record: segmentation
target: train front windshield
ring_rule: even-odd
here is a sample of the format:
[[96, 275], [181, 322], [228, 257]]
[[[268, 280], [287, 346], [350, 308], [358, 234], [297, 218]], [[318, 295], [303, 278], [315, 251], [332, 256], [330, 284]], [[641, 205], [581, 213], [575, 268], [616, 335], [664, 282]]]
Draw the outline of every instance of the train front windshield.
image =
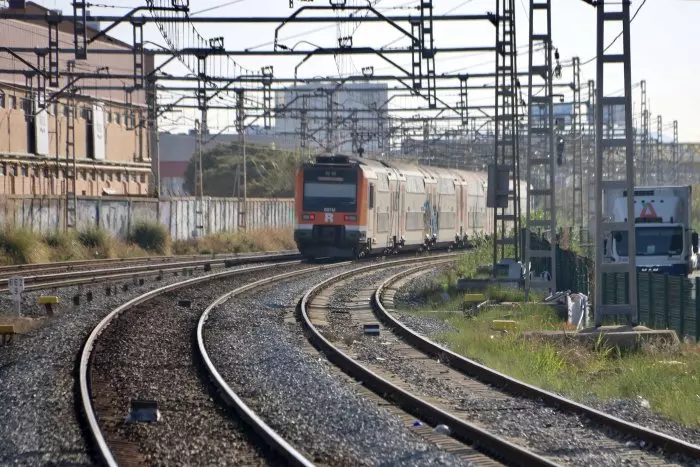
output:
[[357, 212], [357, 187], [358, 171], [353, 168], [346, 169], [340, 168], [320, 168], [315, 167], [305, 169], [304, 176], [303, 210], [309, 212]]

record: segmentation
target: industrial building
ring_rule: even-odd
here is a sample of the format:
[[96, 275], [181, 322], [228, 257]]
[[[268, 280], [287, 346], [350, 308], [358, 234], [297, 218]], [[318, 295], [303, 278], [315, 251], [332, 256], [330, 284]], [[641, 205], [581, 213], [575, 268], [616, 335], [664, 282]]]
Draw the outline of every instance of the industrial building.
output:
[[384, 83], [350, 83], [341, 85], [329, 84], [317, 84], [296, 86], [276, 93], [275, 133], [279, 136], [296, 136], [302, 147], [311, 147], [348, 154], [355, 153], [361, 148], [366, 154], [376, 156], [389, 151], [389, 140], [390, 126], [388, 85]]
[[[117, 195], [146, 196], [150, 194], [149, 181], [152, 172], [151, 157], [154, 138], [149, 137], [149, 127], [147, 123], [147, 90], [133, 88], [134, 83], [109, 78], [110, 73], [133, 73], [134, 61], [132, 54], [108, 54], [88, 53], [86, 60], [76, 60], [74, 55], [60, 53], [58, 63], [58, 86], [44, 87], [36, 70], [46, 70], [48, 60], [45, 55], [56, 42], [51, 43], [48, 21], [34, 22], [14, 19], [0, 21], [0, 42], [4, 47], [35, 51], [12, 54], [0, 52], [0, 175], [0, 195], [59, 196], [69, 194], [89, 196]], [[63, 16], [32, 2], [16, 2], [20, 7], [11, 9], [12, 13], [44, 14], [49, 18], [59, 19], [57, 44], [66, 49], [73, 46], [73, 16]], [[94, 42], [102, 49], [133, 50], [130, 45], [107, 36], [101, 36]], [[76, 81], [67, 73], [72, 71], [98, 74], [106, 78], [95, 79], [81, 78]], [[143, 65], [144, 74], [153, 70], [153, 56], [146, 55]], [[87, 23], [87, 36], [92, 39], [100, 29], [100, 25]], [[38, 64], [33, 71], [31, 64]]]

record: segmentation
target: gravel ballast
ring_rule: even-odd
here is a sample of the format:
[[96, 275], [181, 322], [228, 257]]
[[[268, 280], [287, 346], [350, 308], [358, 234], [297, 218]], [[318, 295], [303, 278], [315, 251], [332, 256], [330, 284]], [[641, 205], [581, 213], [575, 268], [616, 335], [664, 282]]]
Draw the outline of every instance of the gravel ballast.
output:
[[238, 297], [224, 304], [212, 313], [205, 331], [205, 339], [209, 353], [216, 366], [233, 389], [282, 436], [309, 456], [313, 461], [336, 466], [341, 465], [463, 465], [462, 461], [425, 442], [407, 428], [402, 421], [356, 393], [346, 380], [329, 370], [327, 360], [305, 349], [306, 339], [300, 331], [300, 325], [291, 319], [294, 307], [303, 292], [326, 277], [338, 274], [339, 269], [310, 277], [286, 281], [251, 296]]
[[[419, 396], [440, 398], [468, 420], [478, 423], [499, 436], [516, 439], [526, 448], [571, 465], [643, 465], [665, 458], [655, 451], [640, 453], [637, 447], [643, 445], [641, 441], [629, 439], [578, 416], [559, 412], [541, 403], [522, 398], [513, 398], [475, 380], [456, 374], [457, 380], [443, 376], [436, 377], [435, 372], [426, 371], [426, 365], [437, 365], [435, 361], [406, 358], [392, 349], [402, 342], [388, 330], [384, 330], [380, 338], [368, 337], [357, 332], [358, 326], [352, 319], [352, 310], [347, 313], [333, 313], [330, 320], [331, 328], [329, 332], [334, 338], [351, 344], [350, 349], [364, 365], [395, 375], [405, 382], [410, 391]], [[342, 311], [342, 304], [355, 300], [360, 286], [367, 288], [369, 284], [378, 285], [382, 280], [370, 275], [363, 275], [354, 278], [336, 288], [330, 302], [336, 311]], [[685, 464], [691, 462], [679, 456], [669, 455], [664, 460]], [[423, 328], [434, 328], [434, 319], [428, 317]]]
[[[228, 278], [196, 285], [168, 293], [130, 309], [118, 317], [101, 336], [91, 371], [92, 390], [102, 429], [111, 445], [120, 446], [131, 440], [140, 453], [140, 460], [149, 465], [222, 465], [233, 459], [240, 465], [264, 465], [268, 463], [263, 450], [250, 440], [248, 428], [234, 416], [219, 407], [218, 400], [213, 400], [207, 380], [201, 377], [201, 368], [193, 357], [193, 336], [202, 312], [218, 297], [246, 283], [299, 268], [295, 265], [277, 267], [238, 275]], [[131, 398], [157, 400], [162, 419], [156, 424], [125, 423]], [[132, 463], [133, 459], [125, 457], [123, 449], [115, 453], [117, 460], [124, 464]], [[180, 300], [190, 300], [190, 307], [178, 305]]]
[[[669, 419], [652, 411], [645, 403], [644, 399], [613, 399], [602, 401], [592, 396], [578, 401], [586, 405], [624, 420], [638, 424], [700, 446], [700, 429], [690, 427]], [[400, 286], [394, 297], [393, 306], [397, 309], [393, 310], [393, 315], [409, 328], [434, 340], [438, 339], [441, 332], [455, 330], [452, 326], [440, 319], [428, 316], [410, 313], [410, 309], [420, 305], [418, 299], [411, 300], [411, 297], [421, 297], [422, 291], [431, 289], [435, 283], [435, 276], [439, 274], [435, 269], [428, 273], [411, 279]], [[564, 393], [559, 395], [567, 397]]]
[[[74, 383], [76, 376], [76, 361], [84, 340], [101, 319], [113, 309], [132, 298], [153, 289], [184, 280], [182, 273], [177, 276], [167, 272], [159, 282], [149, 276], [141, 287], [128, 281], [110, 284], [117, 295], [105, 296], [106, 284], [31, 292], [24, 294], [22, 313], [26, 316], [45, 316], [46, 312], [37, 303], [38, 296], [43, 294], [56, 295], [60, 300], [55, 316], [43, 327], [18, 337], [9, 345], [0, 348], [0, 434], [0, 465], [33, 465], [51, 463], [69, 463], [75, 465], [93, 465], [76, 415]], [[5, 296], [0, 301], [3, 309], [12, 310], [11, 301]], [[84, 293], [80, 305], [73, 306], [73, 297], [80, 292]], [[84, 292], [93, 291], [93, 301], [87, 302]], [[207, 274], [200, 269], [195, 271], [191, 277]], [[123, 283], [130, 284], [127, 292], [121, 289]]]

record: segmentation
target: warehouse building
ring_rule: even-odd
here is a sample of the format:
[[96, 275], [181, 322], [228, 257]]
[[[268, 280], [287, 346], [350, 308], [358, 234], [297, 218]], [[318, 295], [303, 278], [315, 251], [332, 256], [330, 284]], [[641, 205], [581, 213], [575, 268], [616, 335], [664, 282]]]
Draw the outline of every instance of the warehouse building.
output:
[[[133, 90], [134, 83], [108, 77], [110, 73], [133, 74], [133, 54], [99, 54], [90, 52], [90, 48], [132, 50], [130, 45], [107, 36], [99, 37], [89, 46], [87, 60], [76, 60], [73, 54], [59, 54], [59, 86], [41, 94], [38, 77], [27, 64], [41, 64], [39, 51], [49, 48], [49, 28], [46, 23], [14, 19], [0, 21], [0, 44], [10, 49], [31, 48], [38, 52], [18, 53], [16, 57], [6, 52], [0, 52], [0, 194], [30, 196], [61, 196], [71, 191], [74, 179], [76, 195], [92, 196], [115, 195], [146, 196], [150, 194], [149, 183], [152, 171], [150, 153], [154, 138], [150, 138], [147, 122], [146, 90]], [[69, 14], [59, 23], [58, 42], [61, 48], [73, 48], [73, 20]], [[55, 15], [58, 14], [32, 2], [15, 2], [19, 7], [6, 10], [16, 13]], [[72, 71], [100, 74], [100, 79], [79, 79], [71, 88], [66, 71]], [[144, 63], [144, 74], [153, 70], [153, 57], [146, 55]], [[98, 24], [88, 24], [88, 37], [94, 36], [100, 28]], [[42, 98], [47, 104], [45, 110], [38, 104]]]

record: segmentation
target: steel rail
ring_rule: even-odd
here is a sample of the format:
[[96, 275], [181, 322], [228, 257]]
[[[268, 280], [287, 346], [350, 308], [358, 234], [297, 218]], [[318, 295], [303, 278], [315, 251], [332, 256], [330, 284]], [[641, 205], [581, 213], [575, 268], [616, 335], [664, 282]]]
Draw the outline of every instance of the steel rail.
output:
[[189, 286], [204, 282], [287, 264], [292, 264], [296, 261], [282, 262], [271, 265], [252, 266], [247, 268], [221, 272], [205, 276], [190, 279], [162, 287], [143, 294], [117, 307], [98, 323], [87, 339], [80, 354], [79, 369], [79, 394], [83, 412], [87, 420], [89, 434], [96, 446], [101, 461], [111, 467], [116, 467], [117, 464], [100, 428], [92, 401], [89, 378], [89, 370], [93, 352], [99, 337], [116, 318], [126, 311], [159, 295]]
[[525, 397], [543, 402], [562, 410], [583, 415], [623, 434], [629, 435], [662, 448], [667, 452], [672, 452], [700, 458], [700, 446], [673, 437], [622, 419], [534, 386], [487, 367], [445, 348], [410, 329], [390, 314], [381, 302], [383, 291], [392, 283], [403, 277], [419, 271], [423, 267], [417, 267], [402, 272], [389, 278], [378, 287], [372, 298], [372, 305], [379, 320], [401, 337], [410, 345], [431, 357], [441, 357], [440, 361], [453, 369], [470, 377], [475, 377], [485, 383], [493, 385], [514, 396]]
[[0, 275], [10, 274], [20, 272], [40, 270], [66, 269], [69, 270], [76, 267], [85, 267], [93, 265], [136, 263], [147, 263], [151, 262], [159, 264], [165, 264], [178, 261], [212, 259], [210, 260], [231, 259], [236, 259], [241, 257], [270, 255], [289, 254], [296, 253], [296, 250], [283, 250], [271, 252], [258, 252], [238, 254], [233, 254], [225, 253], [221, 254], [197, 255], [178, 255], [114, 258], [75, 260], [55, 262], [19, 264], [15, 265], [0, 265]]
[[235, 392], [226, 382], [209, 357], [204, 340], [204, 327], [211, 313], [214, 309], [234, 296], [259, 287], [281, 280], [311, 272], [323, 270], [330, 267], [337, 267], [338, 265], [351, 264], [351, 262], [336, 263], [332, 266], [312, 267], [281, 274], [254, 282], [238, 288], [223, 295], [210, 304], [200, 317], [196, 332], [197, 346], [201, 357], [209, 374], [210, 379], [224, 397], [227, 402], [238, 414], [258, 435], [262, 437], [273, 450], [291, 464], [305, 467], [314, 465], [280, 436], [251, 409]]
[[[38, 290], [101, 282], [108, 280], [151, 275], [175, 270], [205, 268], [212, 265], [232, 265], [245, 264], [253, 262], [262, 262], [292, 260], [301, 258], [297, 252], [288, 254], [262, 255], [215, 259], [175, 263], [168, 263], [107, 269], [75, 271], [25, 277], [25, 284], [31, 284], [23, 289], [28, 292]], [[0, 284], [6, 284], [0, 288], [0, 292], [7, 292], [8, 278], [0, 278]]]
[[[311, 301], [319, 292], [332, 284], [352, 276], [378, 267], [377, 265], [371, 265], [337, 275], [321, 282], [307, 291], [298, 304], [298, 310], [303, 326], [309, 333], [309, 339], [316, 348], [326, 355], [328, 359], [347, 373], [381, 396], [395, 401], [402, 409], [415, 415], [434, 425], [447, 424], [453, 432], [455, 437], [466, 443], [470, 444], [494, 458], [503, 460], [513, 465], [542, 466], [552, 466], [556, 464], [515, 444], [509, 442], [436, 407], [376, 374], [356, 361], [336, 347], [322, 335], [319, 329], [312, 324], [308, 311]], [[379, 267], [390, 267], [418, 262], [429, 262], [421, 267], [427, 267], [433, 263], [444, 263], [444, 258], [436, 260], [435, 257], [397, 261], [387, 264], [381, 264]]]

